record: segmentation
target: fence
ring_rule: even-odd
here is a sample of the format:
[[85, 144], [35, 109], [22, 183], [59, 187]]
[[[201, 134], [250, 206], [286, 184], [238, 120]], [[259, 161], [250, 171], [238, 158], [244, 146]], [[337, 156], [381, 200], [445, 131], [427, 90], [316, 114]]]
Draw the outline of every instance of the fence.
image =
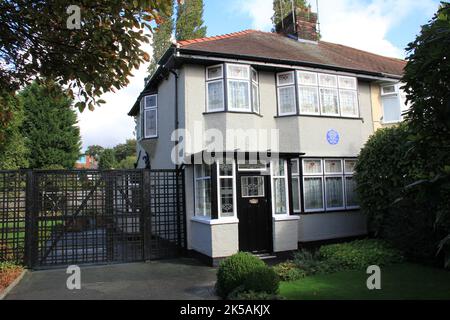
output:
[[140, 261], [174, 256], [185, 248], [184, 175], [182, 171], [170, 170], [114, 170], [110, 171], [88, 170], [31, 171], [0, 171], [0, 261], [6, 260], [24, 264], [36, 268], [74, 264], [89, 264]]

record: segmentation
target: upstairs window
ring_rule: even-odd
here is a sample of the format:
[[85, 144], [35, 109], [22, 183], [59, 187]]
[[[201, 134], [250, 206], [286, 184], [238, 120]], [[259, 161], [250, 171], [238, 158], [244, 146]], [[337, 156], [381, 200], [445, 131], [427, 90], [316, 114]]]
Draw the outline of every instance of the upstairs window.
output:
[[233, 111], [236, 112], [252, 112], [259, 113], [259, 83], [257, 71], [252, 68], [248, 65], [236, 64], [226, 64], [207, 67], [206, 71], [207, 112]]
[[158, 117], [158, 109], [157, 105], [158, 101], [156, 93], [153, 95], [146, 96], [142, 99], [143, 101], [144, 135], [145, 138], [154, 138], [158, 136], [158, 125], [157, 121]]
[[402, 113], [408, 109], [406, 102], [406, 98], [403, 91], [400, 88], [401, 84], [389, 84], [381, 87], [381, 98], [383, 110], [383, 123], [395, 123], [399, 122], [403, 120]]
[[296, 102], [295, 81], [294, 72], [286, 72], [282, 73], [277, 73], [277, 83], [278, 105], [279, 109], [278, 111], [279, 115], [289, 115], [296, 114]]

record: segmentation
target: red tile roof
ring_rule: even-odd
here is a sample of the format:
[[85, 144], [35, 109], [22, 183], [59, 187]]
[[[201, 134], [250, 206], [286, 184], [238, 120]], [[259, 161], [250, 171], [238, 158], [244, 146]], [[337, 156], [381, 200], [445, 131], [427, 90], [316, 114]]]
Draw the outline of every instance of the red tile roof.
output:
[[249, 59], [254, 58], [283, 60], [287, 62], [304, 63], [354, 70], [371, 73], [379, 73], [401, 77], [406, 63], [404, 60], [382, 56], [353, 48], [341, 45], [323, 41], [316, 43], [297, 41], [282, 35], [275, 33], [264, 32], [255, 30], [247, 30], [243, 31], [224, 35], [197, 39], [177, 42], [181, 49], [196, 51], [200, 53], [210, 53], [245, 56]]

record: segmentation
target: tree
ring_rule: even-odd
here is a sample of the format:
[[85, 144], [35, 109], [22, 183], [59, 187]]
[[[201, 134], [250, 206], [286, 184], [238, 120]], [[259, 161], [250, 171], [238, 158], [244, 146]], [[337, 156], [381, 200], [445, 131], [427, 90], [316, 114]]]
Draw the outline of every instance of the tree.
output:
[[90, 156], [94, 158], [97, 161], [99, 161], [101, 153], [105, 150], [104, 149], [102, 146], [96, 145], [91, 145], [93, 146], [88, 146], [86, 150], [85, 154]]
[[170, 47], [171, 43], [174, 26], [173, 15], [173, 0], [167, 8], [166, 12], [161, 14], [161, 22], [157, 26], [153, 34], [153, 41], [152, 45], [153, 49], [153, 53], [148, 71], [150, 76], [156, 71], [158, 62], [167, 49]]
[[23, 103], [25, 119], [23, 124], [22, 131], [27, 147], [30, 151], [29, 160], [30, 168], [40, 168], [61, 167], [69, 169], [73, 167], [80, 154], [81, 141], [79, 128], [76, 126], [77, 122], [77, 116], [72, 107], [72, 100], [67, 96], [59, 85], [50, 81], [43, 84], [33, 83], [25, 88], [19, 95]]
[[159, 13], [166, 11], [172, 0], [136, 0], [132, 1], [90, 0], [73, 1], [69, 0], [2, 0], [0, 4], [0, 88], [5, 89], [12, 93], [38, 77], [53, 79], [59, 84], [66, 87], [71, 99], [77, 94], [80, 101], [75, 105], [82, 111], [86, 106], [90, 109], [103, 102], [97, 98], [104, 93], [127, 86], [132, 69], [137, 67], [144, 61], [148, 61], [150, 56], [141, 49], [141, 43], [150, 41], [144, 29], [151, 29], [151, 23], [159, 20]]
[[204, 9], [203, 0], [185, 0], [184, 3], [179, 2], [177, 9], [176, 32], [176, 38], [178, 41], [206, 37], [207, 27], [202, 24], [204, 24], [203, 17], [203, 13]]
[[[275, 26], [291, 12], [292, 12], [292, 0], [273, 0], [273, 8], [274, 14], [272, 18], [272, 19], [274, 26]], [[306, 0], [294, 0], [294, 6], [297, 8], [303, 8], [307, 6]]]
[[127, 157], [118, 163], [117, 168], [122, 169], [135, 169], [135, 166], [137, 159], [135, 156], [129, 156]]
[[28, 153], [23, 136], [21, 134], [20, 130], [23, 120], [23, 105], [19, 99], [9, 93], [4, 92], [0, 94], [0, 169], [10, 169], [8, 170], [24, 168], [28, 167], [27, 153]]
[[99, 169], [103, 170], [107, 170], [116, 168], [117, 164], [117, 163], [113, 149], [107, 148], [101, 153], [99, 163]]
[[410, 129], [409, 142], [412, 152], [427, 160], [424, 166], [423, 175], [410, 188], [415, 190], [415, 197], [427, 199], [425, 204], [427, 212], [436, 214], [435, 227], [446, 226], [449, 234], [441, 241], [440, 250], [446, 252], [448, 266], [450, 266], [450, 132], [450, 61], [449, 57], [450, 35], [450, 4], [442, 2], [441, 6], [437, 13], [429, 23], [421, 28], [421, 32], [414, 42], [410, 43], [407, 49], [409, 53], [403, 79], [405, 84], [404, 89], [407, 94], [407, 98], [411, 105], [406, 117]]
[[131, 156], [135, 157], [136, 153], [136, 140], [134, 139], [127, 139], [125, 143], [116, 145], [113, 149], [117, 162], [120, 162], [130, 156]]

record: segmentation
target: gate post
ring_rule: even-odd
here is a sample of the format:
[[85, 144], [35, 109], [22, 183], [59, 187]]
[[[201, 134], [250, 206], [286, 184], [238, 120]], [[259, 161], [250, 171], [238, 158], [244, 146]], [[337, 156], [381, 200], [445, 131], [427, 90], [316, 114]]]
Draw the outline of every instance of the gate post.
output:
[[102, 171], [102, 177], [104, 184], [105, 208], [104, 208], [107, 222], [106, 231], [106, 258], [108, 262], [114, 261], [114, 242], [113, 231], [115, 223], [114, 200], [114, 191], [115, 177], [112, 171]]
[[38, 231], [37, 214], [36, 207], [38, 194], [36, 194], [37, 187], [33, 171], [28, 169], [26, 173], [25, 206], [25, 238], [24, 259], [24, 263], [30, 270], [34, 267], [36, 260], [38, 247], [37, 246], [38, 242], [37, 238], [39, 234]]
[[141, 216], [143, 221], [143, 228], [142, 228], [144, 243], [144, 260], [151, 260], [151, 239], [152, 235], [151, 212], [151, 169], [143, 169], [142, 172], [141, 198], [142, 203], [141, 204], [142, 212]]

